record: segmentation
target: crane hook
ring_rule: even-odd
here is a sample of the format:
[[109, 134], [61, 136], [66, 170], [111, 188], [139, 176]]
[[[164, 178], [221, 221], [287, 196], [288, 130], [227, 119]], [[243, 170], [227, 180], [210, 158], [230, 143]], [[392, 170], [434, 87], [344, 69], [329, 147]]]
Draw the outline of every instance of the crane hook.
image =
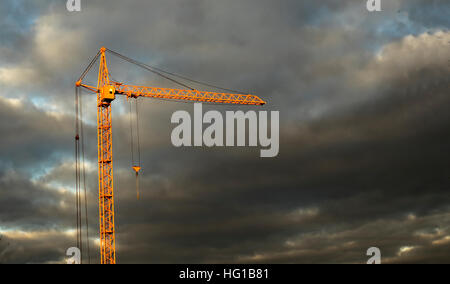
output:
[[138, 166], [134, 166], [131, 168], [135, 171], [136, 177], [136, 187], [137, 199], [138, 201], [140, 197], [139, 192], [139, 177], [138, 179], [139, 172], [141, 169], [142, 168]]

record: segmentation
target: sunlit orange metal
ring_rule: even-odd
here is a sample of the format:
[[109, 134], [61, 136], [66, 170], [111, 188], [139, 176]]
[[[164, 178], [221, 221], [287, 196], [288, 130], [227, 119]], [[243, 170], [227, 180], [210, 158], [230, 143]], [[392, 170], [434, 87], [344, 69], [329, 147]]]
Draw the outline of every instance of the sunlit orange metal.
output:
[[[254, 95], [235, 94], [176, 89], [138, 86], [128, 85], [117, 82], [110, 81], [105, 54], [106, 48], [102, 47], [100, 50], [100, 61], [97, 87], [83, 84], [81, 79], [74, 84], [97, 94], [97, 125], [98, 147], [98, 170], [99, 204], [100, 240], [101, 260], [102, 264], [116, 264], [115, 239], [114, 210], [113, 155], [112, 154], [112, 129], [111, 102], [115, 99], [115, 95], [125, 95], [129, 97], [144, 97], [165, 99], [230, 104], [253, 105], [264, 105], [266, 102]], [[141, 168], [139, 167], [133, 167], [137, 176]]]
[[114, 98], [110, 94], [108, 70], [105, 55], [105, 51], [102, 47], [101, 52], [97, 89], [100, 90], [97, 94], [97, 125], [98, 147], [99, 207], [100, 241], [101, 259], [101, 264], [116, 264], [115, 245], [114, 207], [113, 174], [112, 138], [111, 102]]
[[115, 90], [117, 94], [127, 95], [129, 97], [137, 97], [141, 96], [144, 97], [177, 100], [184, 100], [201, 102], [235, 104], [248, 105], [263, 105], [267, 103], [255, 95], [236, 94], [201, 91], [195, 90], [175, 89], [169, 88], [149, 87], [141, 86], [125, 85], [120, 83], [114, 82]]

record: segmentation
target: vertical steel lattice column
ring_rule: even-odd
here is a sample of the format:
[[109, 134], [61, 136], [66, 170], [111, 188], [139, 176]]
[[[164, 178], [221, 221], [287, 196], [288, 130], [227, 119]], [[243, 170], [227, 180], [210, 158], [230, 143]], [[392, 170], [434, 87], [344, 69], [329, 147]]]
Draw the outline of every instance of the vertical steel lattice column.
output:
[[[97, 109], [98, 163], [99, 189], [99, 212], [100, 234], [101, 264], [116, 264], [115, 243], [114, 207], [113, 180], [113, 168], [112, 145], [112, 133], [111, 104], [102, 100], [102, 92], [97, 94]], [[102, 49], [99, 72], [98, 88], [102, 90], [105, 85], [109, 85], [109, 80], [104, 51]]]

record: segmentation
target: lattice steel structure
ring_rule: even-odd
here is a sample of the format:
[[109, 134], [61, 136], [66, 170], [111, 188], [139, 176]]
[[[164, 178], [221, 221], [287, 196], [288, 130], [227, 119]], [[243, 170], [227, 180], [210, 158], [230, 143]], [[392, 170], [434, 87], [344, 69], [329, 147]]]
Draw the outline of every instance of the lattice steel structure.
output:
[[[123, 58], [126, 58], [117, 53], [102, 47], [76, 83], [76, 87], [82, 87], [92, 92], [97, 94], [97, 127], [98, 149], [98, 183], [100, 243], [101, 264], [116, 264], [115, 239], [114, 210], [114, 192], [113, 169], [111, 104], [116, 95], [124, 95], [130, 98], [144, 97], [165, 99], [181, 101], [203, 102], [229, 104], [254, 105], [264, 105], [265, 101], [254, 95], [238, 94], [198, 91], [194, 89], [188, 90], [163, 88], [139, 86], [128, 85], [110, 80], [105, 54], [107, 50]], [[97, 87], [87, 85], [82, 82], [84, 78], [98, 58], [100, 58]], [[141, 167], [132, 167], [137, 173]]]

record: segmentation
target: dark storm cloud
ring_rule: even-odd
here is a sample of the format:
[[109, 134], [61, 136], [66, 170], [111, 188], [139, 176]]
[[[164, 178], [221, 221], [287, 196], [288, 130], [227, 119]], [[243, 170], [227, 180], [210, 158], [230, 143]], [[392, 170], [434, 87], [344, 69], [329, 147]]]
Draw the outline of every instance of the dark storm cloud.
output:
[[53, 162], [59, 159], [63, 155], [66, 157], [71, 154], [67, 152], [67, 147], [73, 144], [73, 126], [73, 120], [69, 117], [45, 112], [38, 109], [30, 100], [6, 100], [2, 98], [0, 101], [0, 127], [2, 131], [2, 138], [0, 141], [1, 166], [9, 166], [15, 169], [27, 170], [30, 172], [44, 170], [46, 166], [50, 166], [46, 162]]
[[57, 231], [36, 231], [33, 233], [27, 233], [25, 232], [12, 234], [8, 233], [4, 235], [0, 241], [0, 264], [9, 263], [16, 263], [20, 264], [27, 263], [64, 263], [66, 250], [73, 243], [71, 235], [67, 235]]
[[1, 225], [2, 229], [12, 228], [16, 229], [29, 230], [51, 227], [52, 226], [58, 227], [60, 226], [68, 228], [72, 224], [64, 217], [71, 216], [72, 212], [72, 199], [67, 196], [63, 193], [47, 187], [41, 184], [36, 184], [30, 181], [28, 176], [19, 173], [11, 172], [1, 173], [1, 181], [2, 195], [0, 199], [0, 203], [2, 210], [0, 215]]
[[[114, 101], [114, 152], [116, 172], [117, 247], [120, 262], [364, 262], [366, 248], [378, 245], [387, 262], [449, 262], [443, 253], [449, 249], [448, 145], [449, 100], [446, 94], [450, 69], [446, 66], [448, 33], [434, 31], [448, 27], [439, 9], [447, 4], [434, 1], [392, 1], [381, 14], [368, 14], [364, 1], [167, 1], [140, 2], [136, 1], [82, 1], [83, 12], [67, 13], [65, 6], [40, 2], [31, 8], [6, 2], [4, 9], [33, 15], [33, 23], [13, 23], [2, 31], [0, 82], [4, 98], [21, 97], [20, 106], [14, 101], [1, 101], [3, 143], [1, 153], [1, 228], [9, 242], [17, 245], [7, 249], [0, 241], [0, 262], [35, 262], [60, 261], [71, 235], [64, 232], [71, 223], [71, 194], [58, 191], [73, 186], [73, 167], [66, 157], [71, 157], [73, 138], [71, 112], [74, 80], [102, 44], [129, 56], [182, 74], [234, 88], [248, 90], [270, 101], [263, 110], [281, 110], [281, 148], [279, 158], [260, 159], [257, 149], [215, 149], [175, 148], [170, 145], [170, 114], [177, 109], [192, 111], [192, 106], [156, 101], [142, 101], [140, 111], [143, 172], [141, 179], [141, 200], [136, 200], [134, 177], [130, 171], [129, 124], [125, 100]], [[90, 226], [92, 239], [97, 236], [96, 168], [95, 127], [86, 124]], [[170, 85], [109, 57], [112, 76], [121, 80], [144, 84]], [[85, 95], [85, 118], [95, 124], [95, 104]], [[407, 22], [402, 22], [397, 10], [410, 11]], [[27, 239], [15, 229], [29, 230], [33, 237]], [[58, 244], [36, 246], [36, 238]], [[405, 37], [420, 34], [432, 29], [428, 36]]]
[[[392, 89], [386, 93], [384, 99], [362, 105], [348, 112], [304, 126], [300, 125], [296, 134], [281, 136], [285, 150], [275, 161], [264, 161], [250, 157], [240, 159], [223, 157], [217, 158], [214, 153], [202, 154], [215, 157], [214, 162], [195, 163], [193, 159], [206, 160], [196, 151], [189, 154], [178, 151], [176, 161], [189, 160], [181, 164], [195, 165], [188, 177], [172, 178], [167, 186], [153, 181], [144, 187], [142, 196], [147, 196], [143, 208], [133, 212], [136, 222], [144, 222], [145, 211], [151, 211], [148, 228], [127, 226], [124, 235], [132, 237], [135, 244], [141, 235], [145, 249], [140, 250], [143, 259], [152, 259], [151, 254], [170, 260], [171, 254], [196, 245], [191, 254], [178, 256], [177, 261], [218, 261], [237, 260], [272, 262], [362, 262], [364, 250], [373, 245], [379, 246], [387, 257], [395, 258], [402, 246], [425, 246], [434, 251], [431, 241], [436, 241], [449, 233], [447, 221], [438, 221], [441, 216], [448, 216], [448, 145], [450, 137], [444, 133], [449, 126], [448, 109], [450, 102], [445, 93], [448, 82], [448, 71], [441, 70], [424, 70], [430, 75], [410, 74], [408, 96], [403, 88], [406, 82], [392, 82]], [[432, 231], [437, 229], [442, 232], [428, 240], [423, 240], [414, 234], [424, 228]], [[285, 247], [284, 242], [298, 235], [306, 237], [300, 248]], [[128, 205], [123, 199], [119, 211], [123, 217], [135, 202]], [[236, 258], [239, 254], [250, 255], [268, 255], [260, 259], [248, 257]], [[433, 262], [433, 255], [422, 256], [422, 261]], [[152, 247], [151, 243], [166, 244], [166, 249]], [[422, 85], [432, 83], [425, 93], [420, 91]], [[407, 221], [408, 214], [415, 216], [413, 220]], [[402, 230], [397, 226], [406, 222], [405, 226]], [[441, 256], [434, 261], [446, 261]], [[133, 197], [132, 187], [127, 193]]]
[[66, 192], [71, 188], [71, 183], [64, 182], [59, 175], [53, 177], [50, 182], [56, 182], [60, 184], [60, 189], [48, 185], [49, 180], [41, 181], [42, 177], [46, 177], [63, 165], [62, 160], [67, 160], [71, 156], [67, 149], [72, 143], [72, 119], [43, 112], [35, 107], [30, 101], [8, 100], [0, 98], [0, 127], [2, 131], [2, 138], [0, 144], [0, 186], [1, 190], [0, 201], [0, 220], [2, 229], [12, 228], [25, 230], [33, 228], [37, 229], [57, 227], [69, 228], [73, 225], [66, 219], [73, 214], [72, 206], [73, 200], [71, 195]]

